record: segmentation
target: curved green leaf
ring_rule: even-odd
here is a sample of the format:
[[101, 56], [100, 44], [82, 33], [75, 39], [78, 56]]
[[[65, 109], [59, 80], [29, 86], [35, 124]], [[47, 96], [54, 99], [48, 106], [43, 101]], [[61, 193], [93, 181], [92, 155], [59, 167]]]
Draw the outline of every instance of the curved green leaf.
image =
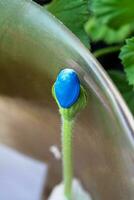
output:
[[85, 27], [86, 31], [91, 39], [92, 39], [93, 42], [97, 42], [101, 40], [102, 41], [106, 42], [108, 44], [118, 43], [123, 42], [128, 35], [129, 35], [131, 28], [129, 25], [125, 25], [120, 28], [119, 30], [115, 30], [111, 28], [104, 24], [101, 24], [97, 18], [93, 17], [91, 18], [90, 18], [88, 22], [87, 22]]
[[89, 17], [88, 2], [90, 0], [74, 0], [76, 1], [68, 0], [53, 0], [51, 3], [44, 7], [60, 20], [64, 23], [63, 24], [67, 26], [88, 48], [89, 46], [89, 39], [84, 29], [84, 25], [86, 21], [87, 21]]
[[123, 65], [124, 65], [124, 69], [126, 73], [126, 74], [129, 84], [134, 86], [134, 37], [130, 39], [128, 39], [126, 40], [126, 44], [122, 47], [121, 51], [120, 56], [119, 56], [122, 61]]
[[93, 0], [92, 3], [92, 9], [94, 13], [94, 14], [101, 22], [102, 23], [110, 25], [111, 27], [118, 28], [126, 24], [132, 24], [133, 27], [134, 17], [134, 1], [132, 0]]

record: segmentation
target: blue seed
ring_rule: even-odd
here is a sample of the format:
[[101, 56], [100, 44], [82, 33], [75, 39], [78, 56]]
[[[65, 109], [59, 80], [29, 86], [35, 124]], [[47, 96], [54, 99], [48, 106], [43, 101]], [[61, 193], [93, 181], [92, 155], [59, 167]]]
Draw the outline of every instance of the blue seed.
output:
[[61, 71], [57, 77], [57, 78], [54, 85], [55, 94], [58, 101], [61, 107], [66, 108], [68, 108], [72, 106], [77, 100], [79, 96], [80, 92], [80, 82], [78, 76], [74, 70], [72, 69], [65, 69]]

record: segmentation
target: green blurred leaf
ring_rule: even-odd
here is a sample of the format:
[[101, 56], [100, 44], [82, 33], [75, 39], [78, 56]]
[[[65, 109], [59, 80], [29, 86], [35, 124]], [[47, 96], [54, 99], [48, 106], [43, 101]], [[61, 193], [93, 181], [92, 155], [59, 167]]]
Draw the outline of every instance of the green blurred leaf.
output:
[[118, 71], [109, 71], [109, 74], [115, 84], [124, 98], [128, 106], [133, 114], [134, 114], [134, 90], [133, 86], [129, 85], [126, 77], [125, 73]]
[[129, 25], [125, 25], [120, 28], [119, 30], [115, 30], [111, 28], [104, 24], [100, 24], [100, 22], [96, 19], [98, 18], [92, 17], [88, 20], [88, 21], [85, 26], [85, 29], [87, 33], [92, 40], [94, 42], [103, 41], [108, 44], [111, 44], [123, 42], [128, 35], [129, 35], [131, 27]]
[[99, 19], [101, 23], [110, 25], [111, 27], [118, 28], [126, 24], [132, 24], [133, 27], [134, 17], [134, 0], [93, 0], [92, 3], [92, 9], [94, 13], [95, 16]]
[[126, 44], [121, 48], [120, 59], [121, 59], [124, 66], [124, 71], [125, 69], [126, 74], [129, 84], [134, 86], [134, 37], [130, 39], [128, 39], [126, 40]]
[[87, 21], [89, 17], [88, 4], [88, 0], [53, 0], [51, 3], [44, 7], [60, 20], [75, 34], [76, 34], [79, 39], [88, 47], [89, 47], [89, 39], [84, 29], [84, 25], [86, 21]]

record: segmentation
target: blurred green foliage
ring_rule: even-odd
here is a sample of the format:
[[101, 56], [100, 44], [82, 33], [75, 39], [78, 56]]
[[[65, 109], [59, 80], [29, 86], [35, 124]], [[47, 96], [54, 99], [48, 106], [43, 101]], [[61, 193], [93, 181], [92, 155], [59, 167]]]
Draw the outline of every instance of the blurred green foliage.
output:
[[51, 3], [44, 7], [46, 8], [54, 15], [66, 25], [85, 45], [85, 46], [89, 47], [89, 38], [84, 29], [84, 25], [88, 19], [89, 15], [88, 4], [88, 0], [53, 0]]
[[[44, 8], [47, 9], [66, 25], [88, 48], [90, 40], [90, 49], [94, 54], [97, 57], [103, 57], [105, 58], [106, 54], [111, 54], [114, 52], [120, 52], [120, 58], [124, 68], [124, 72], [118, 72], [118, 66], [116, 66], [117, 70], [111, 73], [110, 72], [111, 77], [122, 94], [131, 110], [134, 114], [133, 92], [134, 84], [134, 38], [128, 39], [126, 43], [125, 42], [126, 39], [133, 36], [134, 28], [134, 0], [63, 0], [54, 0]], [[105, 49], [100, 47], [96, 52], [92, 51], [92, 44], [96, 43], [103, 41], [106, 45]], [[127, 89], [129, 98], [125, 95]], [[115, 69], [115, 66], [112, 67]]]

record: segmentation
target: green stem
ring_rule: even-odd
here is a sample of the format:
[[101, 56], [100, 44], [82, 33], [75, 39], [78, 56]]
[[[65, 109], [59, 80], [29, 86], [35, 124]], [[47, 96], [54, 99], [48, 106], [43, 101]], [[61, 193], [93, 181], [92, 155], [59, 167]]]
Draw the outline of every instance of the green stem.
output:
[[96, 58], [103, 56], [107, 54], [119, 51], [122, 46], [120, 45], [116, 46], [113, 46], [104, 48], [97, 50], [94, 52], [93, 53]]
[[72, 198], [72, 181], [73, 173], [72, 150], [72, 132], [73, 124], [73, 120], [70, 120], [72, 121], [63, 118], [62, 121], [62, 146], [63, 162], [63, 173], [64, 189], [64, 193], [68, 200], [71, 200]]

